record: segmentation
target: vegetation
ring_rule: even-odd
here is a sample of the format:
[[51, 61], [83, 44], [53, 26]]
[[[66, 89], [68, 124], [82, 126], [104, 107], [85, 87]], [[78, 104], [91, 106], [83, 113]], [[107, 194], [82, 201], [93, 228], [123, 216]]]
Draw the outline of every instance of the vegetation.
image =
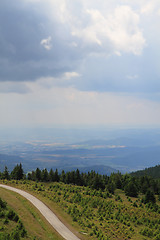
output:
[[16, 212], [11, 209], [7, 206], [7, 203], [0, 198], [0, 239], [5, 240], [18, 240], [22, 238], [25, 239], [27, 239], [27, 232], [22, 222]]
[[101, 189], [103, 192], [106, 188], [108, 192], [114, 194], [115, 189], [120, 189], [125, 191], [126, 195], [132, 197], [138, 197], [139, 193], [145, 194], [150, 189], [154, 194], [160, 194], [160, 179], [155, 179], [149, 176], [142, 176], [136, 177], [129, 174], [122, 175], [120, 172], [116, 173], [113, 173], [109, 176], [105, 175], [101, 175], [93, 171], [86, 173], [82, 173], [77, 169], [76, 171], [66, 172], [62, 171], [59, 175], [57, 168], [54, 172], [52, 168], [49, 172], [46, 168], [42, 170], [38, 168], [34, 171], [31, 172], [26, 175], [24, 174], [23, 169], [21, 164], [17, 164], [10, 175], [8, 171], [6, 166], [4, 170], [0, 175], [0, 179], [8, 179], [6, 180], [12, 179], [17, 180], [26, 179], [39, 182], [62, 182], [66, 184], [72, 184], [80, 186], [84, 186], [92, 188], [97, 190]]
[[131, 173], [131, 175], [137, 177], [146, 176], [150, 176], [154, 178], [160, 178], [160, 165], [156, 165], [156, 166], [144, 169], [145, 170], [141, 170]]
[[[21, 177], [21, 180], [17, 180], [14, 174], [9, 174], [6, 167], [1, 175], [2, 182], [15, 186], [28, 191], [42, 199], [49, 204], [56, 206], [56, 209], [62, 209], [66, 218], [79, 232], [84, 233], [80, 239], [97, 239], [101, 240], [112, 239], [152, 239], [156, 240], [160, 239], [160, 180], [147, 176], [136, 177], [128, 174], [115, 173], [110, 176], [100, 175], [93, 171], [86, 173], [80, 173], [78, 169], [67, 173], [63, 171], [59, 174], [57, 168], [54, 172], [52, 168], [48, 173], [48, 169], [41, 170], [38, 168], [25, 176], [24, 173]], [[21, 166], [18, 164], [16, 169]]]
[[[46, 240], [50, 239], [55, 240], [60, 240], [64, 239], [62, 238], [58, 235], [57, 234], [47, 221], [43, 218], [37, 209], [28, 201], [18, 194], [14, 192], [6, 190], [7, 189], [0, 188], [0, 195], [3, 201], [3, 202], [7, 202], [7, 207], [15, 212], [22, 221], [26, 231], [27, 231], [27, 235], [24, 237], [26, 238], [20, 237], [20, 239], [41, 240]], [[0, 220], [0, 227], [5, 228], [7, 228], [8, 233], [11, 233], [12, 229], [16, 228], [16, 224], [14, 227], [13, 223], [15, 222], [11, 221], [6, 225], [3, 220], [3, 218], [1, 222], [1, 217]], [[19, 180], [12, 180], [16, 182], [16, 187], [18, 187], [21, 185]], [[5, 179], [5, 183], [8, 183], [6, 181]], [[2, 238], [0, 237], [0, 239], [4, 239]], [[8, 182], [10, 185], [11, 183]]]

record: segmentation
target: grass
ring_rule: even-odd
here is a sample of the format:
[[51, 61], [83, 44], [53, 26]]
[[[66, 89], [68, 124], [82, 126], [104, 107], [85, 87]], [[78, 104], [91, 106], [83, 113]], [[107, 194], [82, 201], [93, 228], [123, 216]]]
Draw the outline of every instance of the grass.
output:
[[23, 224], [23, 223], [15, 211], [8, 206], [5, 201], [3, 201], [0, 197], [0, 239], [3, 240], [9, 240], [13, 239], [18, 240], [22, 237], [24, 239], [28, 239], [27, 231], [26, 230]]
[[[48, 205], [69, 228], [75, 232], [82, 239], [86, 239], [90, 240], [97, 239], [101, 240], [116, 239], [148, 240], [151, 239], [160, 240], [160, 212], [159, 201], [156, 208], [146, 205], [141, 202], [142, 197], [141, 195], [137, 198], [126, 197], [122, 190], [116, 190], [115, 194], [111, 196], [107, 191], [105, 192], [94, 190], [89, 188], [70, 185], [66, 185], [62, 183], [39, 183], [28, 181], [12, 181], [7, 184], [20, 188], [29, 192], [36, 196]], [[21, 197], [18, 195], [2, 189], [0, 189], [0, 195], [5, 192], [6, 201], [10, 203], [15, 209], [22, 217], [26, 218], [24, 224], [27, 230], [30, 228], [31, 222], [36, 222], [36, 226], [33, 227], [32, 232], [36, 234], [37, 229], [41, 229], [41, 234], [39, 231], [39, 239], [49, 239], [50, 235], [46, 235], [42, 238], [42, 233], [49, 234], [48, 227], [49, 227], [43, 218], [40, 220], [38, 211], [36, 211], [34, 207]], [[14, 201], [10, 201], [11, 194]], [[16, 201], [19, 202], [17, 207]], [[22, 211], [23, 207], [26, 212]], [[53, 237], [52, 239], [59, 239]], [[6, 198], [9, 193], [8, 199]]]
[[60, 240], [62, 239], [53, 229], [43, 217], [36, 208], [25, 199], [19, 195], [11, 191], [5, 190], [7, 189], [0, 188], [0, 196], [3, 200], [7, 202], [7, 203], [18, 215], [23, 221], [23, 223], [28, 234], [28, 239], [46, 240], [51, 239], [56, 240]]

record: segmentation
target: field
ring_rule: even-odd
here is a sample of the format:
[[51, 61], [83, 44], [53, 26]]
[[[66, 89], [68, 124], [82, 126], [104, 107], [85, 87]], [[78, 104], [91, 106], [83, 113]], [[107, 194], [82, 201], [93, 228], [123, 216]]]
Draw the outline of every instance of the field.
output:
[[[93, 190], [88, 187], [83, 187], [58, 183], [42, 183], [27, 181], [13, 181], [8, 184], [26, 190], [42, 200], [74, 231], [79, 233], [79, 237], [82, 239], [99, 239], [103, 240], [112, 239], [131, 239], [136, 240], [153, 239], [157, 240], [160, 239], [160, 213], [159, 202], [157, 199], [157, 204], [154, 206], [142, 203], [142, 194], [137, 198], [126, 197], [122, 190], [116, 190], [115, 194], [111, 195], [108, 191]], [[0, 189], [0, 196], [3, 196], [10, 205], [12, 201], [12, 207], [16, 210], [23, 220], [26, 228], [30, 235], [38, 237], [35, 239], [61, 239], [55, 236], [53, 231], [50, 227], [35, 209], [25, 200], [18, 196], [5, 190]], [[10, 200], [10, 195], [12, 195], [13, 201]], [[30, 225], [32, 225], [32, 234], [31, 232]]]

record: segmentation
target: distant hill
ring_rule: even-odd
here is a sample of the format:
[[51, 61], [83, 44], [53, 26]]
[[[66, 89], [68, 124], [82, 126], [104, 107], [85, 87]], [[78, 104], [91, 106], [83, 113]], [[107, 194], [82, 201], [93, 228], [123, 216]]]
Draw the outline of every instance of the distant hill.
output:
[[143, 176], [147, 176], [145, 175], [150, 176], [154, 178], [160, 178], [160, 165], [156, 165], [155, 167], [145, 168], [147, 169], [136, 171], [137, 172], [132, 172], [131, 175], [134, 176], [138, 177]]
[[117, 170], [111, 167], [103, 165], [95, 165], [93, 166], [89, 166], [80, 168], [78, 169], [82, 172], [89, 172], [93, 170], [94, 171], [97, 173], [101, 174], [102, 175], [109, 175], [107, 176], [112, 175], [110, 174], [114, 172], [115, 173], [119, 172]]
[[133, 137], [120, 137], [107, 140], [105, 139], [94, 139], [81, 142], [80, 142], [76, 144], [92, 146], [97, 145], [97, 146], [102, 145], [124, 145], [128, 147], [141, 147], [152, 146], [157, 145], [157, 141], [159, 144], [159, 140], [158, 142], [157, 139], [146, 138], [148, 137], [141, 135], [143, 136]]
[[112, 172], [116, 173], [119, 171], [111, 167], [103, 165], [92, 165], [90, 166], [86, 166], [82, 167], [78, 166], [71, 167], [71, 166], [60, 168], [58, 168], [58, 169], [60, 173], [63, 169], [65, 172], [69, 171], [73, 171], [78, 169], [81, 173], [87, 173], [93, 171], [94, 171], [99, 174], [104, 175], [110, 176]]
[[149, 168], [152, 166], [154, 166], [159, 165], [160, 161], [160, 146], [150, 146], [152, 147], [132, 148], [126, 148], [126, 151], [124, 148], [124, 156], [120, 156], [120, 154], [112, 160], [112, 164], [117, 165], [126, 166], [133, 170], [129, 171], [135, 171], [139, 169]]

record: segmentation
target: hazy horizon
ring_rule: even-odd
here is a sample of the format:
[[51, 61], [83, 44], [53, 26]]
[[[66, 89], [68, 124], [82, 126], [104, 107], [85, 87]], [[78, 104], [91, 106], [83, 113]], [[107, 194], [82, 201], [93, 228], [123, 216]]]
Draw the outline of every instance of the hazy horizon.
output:
[[118, 125], [114, 126], [113, 125], [103, 126], [99, 125], [93, 126], [84, 125], [74, 126], [59, 125], [55, 126], [36, 127], [32, 126], [33, 127], [0, 127], [0, 142], [6, 141], [10, 141], [12, 142], [16, 141], [20, 141], [24, 142], [28, 140], [56, 142], [72, 143], [89, 140], [108, 140], [115, 139], [123, 137], [128, 138], [132, 138], [141, 139], [141, 137], [145, 139], [143, 135], [146, 135], [149, 139], [150, 135], [155, 138], [160, 135], [160, 127], [156, 126], [149, 127], [143, 126], [122, 126]]

